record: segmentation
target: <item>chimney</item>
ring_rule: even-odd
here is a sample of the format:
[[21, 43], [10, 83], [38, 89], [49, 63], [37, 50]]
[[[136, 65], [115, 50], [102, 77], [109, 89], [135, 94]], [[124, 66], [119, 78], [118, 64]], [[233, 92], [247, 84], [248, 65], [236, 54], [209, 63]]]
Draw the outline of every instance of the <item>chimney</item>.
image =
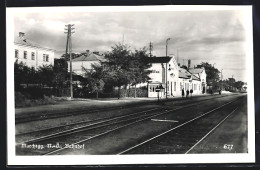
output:
[[188, 69], [189, 69], [191, 64], [191, 60], [189, 58], [188, 63]]
[[19, 37], [24, 37], [25, 33], [21, 32], [19, 32]]
[[98, 51], [94, 51], [93, 53], [97, 55], [100, 55]]

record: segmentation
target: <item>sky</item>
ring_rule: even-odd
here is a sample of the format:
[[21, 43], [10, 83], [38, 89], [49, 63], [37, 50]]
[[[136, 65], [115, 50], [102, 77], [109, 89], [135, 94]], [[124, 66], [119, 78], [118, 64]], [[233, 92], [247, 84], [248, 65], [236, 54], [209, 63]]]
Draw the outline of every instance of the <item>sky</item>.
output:
[[246, 56], [245, 47], [247, 38], [245, 32], [245, 20], [243, 11], [239, 10], [234, 10], [192, 11], [160, 11], [118, 12], [93, 12], [83, 11], [77, 12], [68, 10], [63, 12], [48, 11], [46, 7], [46, 10], [27, 12], [19, 11], [14, 14], [14, 35], [17, 36], [19, 32], [24, 32], [27, 38], [42, 45], [56, 50], [55, 57], [58, 58], [65, 53], [66, 42], [65, 25], [70, 24], [74, 24], [75, 32], [72, 36], [72, 51], [78, 53], [83, 52], [87, 50], [105, 52], [111, 50], [111, 47], [118, 43], [123, 43], [129, 46], [132, 50], [148, 47], [150, 42], [153, 44], [153, 55], [158, 56], [166, 56], [166, 39], [171, 38], [168, 42], [168, 54], [178, 56], [178, 62], [187, 65], [187, 60], [191, 59], [191, 66], [196, 65], [202, 62], [207, 62], [213, 65], [221, 71], [223, 68], [223, 79], [231, 78], [233, 76], [237, 80], [247, 82], [246, 69]]

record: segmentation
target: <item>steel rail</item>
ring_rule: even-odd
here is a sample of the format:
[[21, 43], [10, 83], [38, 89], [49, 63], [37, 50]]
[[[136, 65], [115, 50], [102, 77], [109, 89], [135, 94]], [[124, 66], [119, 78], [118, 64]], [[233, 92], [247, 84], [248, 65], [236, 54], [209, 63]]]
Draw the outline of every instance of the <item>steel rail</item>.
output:
[[138, 144], [133, 146], [118, 153], [116, 154], [119, 155], [120, 155], [130, 151], [145, 144], [165, 135], [171, 132], [172, 132], [172, 131], [184, 126], [197, 120], [213, 112], [230, 104], [240, 99], [236, 99], [232, 101], [224, 104], [209, 111], [199, 116], [192, 119], [181, 124], [166, 131], [149, 139], [146, 140]]
[[[76, 122], [64, 125], [56, 126], [50, 128], [46, 128], [38, 130], [31, 131], [23, 133], [19, 133], [15, 135], [17, 136], [22, 135], [26, 135], [32, 133], [36, 133], [48, 130], [52, 130], [54, 129], [66, 127], [76, 125], [87, 123], [96, 122], [96, 121], [101, 121], [99, 122], [96, 123], [102, 123], [102, 121], [99, 120], [104, 120], [104, 122], [106, 122], [106, 119], [109, 120], [107, 121], [122, 117], [132, 115], [132, 114], [128, 114], [130, 115], [115, 116], [111, 118], [107, 118], [103, 118], [91, 120], [85, 121]], [[155, 108], [151, 109], [145, 110], [135, 113], [134, 112], [133, 115], [138, 114], [143, 112], [147, 112], [153, 110], [160, 109], [162, 108]], [[192, 106], [196, 103], [200, 103], [211, 99], [203, 99], [205, 100], [200, 100], [195, 102], [195, 103], [192, 104]], [[173, 107], [166, 105], [162, 106], [164, 107], [173, 108]], [[224, 96], [216, 97], [217, 98], [227, 97], [229, 95]], [[188, 107], [191, 105], [189, 104], [187, 107]]]
[[[34, 142], [48, 139], [66, 135], [76, 133], [87, 130], [91, 130], [95, 128], [98, 128], [110, 125], [115, 125], [113, 124], [119, 123], [133, 119], [137, 119], [143, 116], [147, 116], [145, 115], [141, 115], [138, 117], [136, 117], [128, 119], [113, 123], [111, 123], [111, 121], [116, 120], [127, 117], [133, 116], [137, 114], [144, 113], [158, 109], [158, 110], [161, 108], [153, 108], [155, 109], [151, 109], [135, 113], [133, 113], [129, 115], [125, 115], [112, 118], [108, 119], [105, 119], [102, 121], [94, 123], [79, 127], [63, 131], [48, 135], [33, 139], [30, 140], [17, 143], [16, 145], [22, 145], [20, 144], [30, 143]], [[40, 131], [33, 131], [33, 133], [44, 131], [42, 130]], [[102, 124], [108, 122], [110, 124]], [[97, 127], [94, 126], [97, 125], [101, 125]], [[64, 125], [65, 127], [69, 125]], [[85, 129], [85, 128], [89, 128], [90, 129]], [[25, 134], [21, 134], [19, 135], [23, 135]], [[78, 123], [81, 124], [83, 123]], [[48, 130], [50, 129], [45, 129]], [[62, 125], [61, 127], [63, 127]], [[30, 134], [29, 132], [28, 134]]]
[[[99, 137], [117, 130], [131, 125], [138, 122], [146, 120], [152, 118], [156, 116], [162, 115], [170, 112], [173, 111], [185, 108], [187, 107], [181, 107], [183, 108], [179, 108], [165, 111], [165, 112], [155, 114], [151, 116], [149, 116], [145, 118], [130, 123], [110, 130], [93, 136], [87, 139], [86, 139], [73, 143], [74, 145], [91, 140], [91, 139]], [[205, 113], [204, 114], [197, 117], [182, 124], [165, 132], [150, 139], [146, 141], [141, 143], [142, 144], [135, 145], [135, 146], [128, 149], [122, 152], [121, 152], [117, 154], [122, 154], [122, 153], [134, 148], [147, 142], [158, 137], [175, 129], [193, 121], [212, 112], [225, 106], [237, 100], [239, 99], [237, 99], [230, 102], [224, 104]], [[52, 151], [44, 154], [42, 155], [49, 155], [60, 151], [66, 149], [65, 147]], [[188, 106], [189, 107], [193, 105]]]
[[[163, 108], [152, 108], [154, 109], [150, 109], [134, 113], [126, 115], [118, 116], [114, 116], [116, 117], [105, 119], [107, 118], [101, 119], [99, 119], [103, 121], [92, 123], [89, 122], [91, 121], [83, 121], [74, 123], [67, 125], [58, 126], [46, 129], [42, 129], [37, 131], [33, 131], [16, 135], [16, 137], [21, 136], [28, 135], [32, 133], [38, 133], [49, 130], [54, 129], [71, 126], [73, 125], [77, 125], [85, 123], [90, 123], [88, 125], [78, 127], [66, 130], [43, 136], [37, 138], [31, 139], [17, 143], [15, 144], [18, 145], [31, 143], [33, 142], [45, 140], [58, 137], [60, 136], [64, 136], [70, 134], [76, 133], [87, 130], [91, 130], [95, 128], [98, 128], [106, 126], [113, 125], [126, 121], [128, 121], [132, 119], [138, 119], [145, 115], [142, 115], [140, 115], [140, 116], [124, 120], [123, 120], [119, 122], [111, 123], [103, 125], [101, 124], [103, 123], [107, 123], [107, 122], [119, 119], [136, 115], [142, 113], [144, 113], [155, 110], [159, 110]], [[195, 103], [191, 104], [190, 104], [187, 106], [177, 108], [173, 108], [175, 109], [170, 111], [173, 111], [175, 110], [187, 108], [195, 105]], [[200, 101], [196, 102], [196, 104], [199, 103], [205, 102], [205, 100]], [[94, 126], [97, 125], [101, 125], [97, 127]], [[96, 121], [98, 120], [93, 120], [92, 122]], [[166, 106], [166, 107], [170, 108], [167, 106]], [[157, 116], [157, 114], [154, 115]], [[146, 116], [150, 116], [148, 115], [146, 115]]]
[[[16, 116], [15, 120], [15, 124], [17, 124], [29, 122], [40, 120], [53, 119], [63, 117], [75, 116], [76, 115], [86, 114], [86, 110], [78, 110], [74, 111], [69, 111], [65, 113], [63, 112], [57, 112], [49, 114], [45, 114], [37, 115], [30, 114], [26, 116]], [[104, 108], [91, 110], [88, 112], [87, 112], [88, 114], [93, 113], [100, 112], [104, 111], [117, 109], [122, 108], [129, 108], [134, 107], [137, 105], [145, 104], [148, 102], [145, 102], [140, 103], [136, 103], [129, 105], [131, 106], [124, 105], [126, 106], [119, 106]], [[172, 99], [164, 100], [165, 103], [173, 101], [175, 101], [184, 100], [182, 98], [175, 100], [176, 99]], [[152, 104], [157, 103], [157, 99], [156, 101], [151, 101], [147, 103], [149, 104]], [[211, 97], [207, 95], [208, 96], [196, 96], [192, 98], [207, 97]], [[219, 97], [215, 97], [217, 98], [229, 96], [231, 95], [223, 95]], [[205, 100], [201, 100], [199, 101], [209, 100], [211, 99], [203, 99]], [[233, 95], [235, 95], [234, 93]]]
[[187, 154], [195, 147], [203, 140], [210, 134], [218, 127], [230, 116], [234, 111], [235, 113], [235, 110], [239, 107], [237, 107], [232, 111], [220, 122], [213, 128], [205, 135], [195, 144], [187, 151], [184, 153]]

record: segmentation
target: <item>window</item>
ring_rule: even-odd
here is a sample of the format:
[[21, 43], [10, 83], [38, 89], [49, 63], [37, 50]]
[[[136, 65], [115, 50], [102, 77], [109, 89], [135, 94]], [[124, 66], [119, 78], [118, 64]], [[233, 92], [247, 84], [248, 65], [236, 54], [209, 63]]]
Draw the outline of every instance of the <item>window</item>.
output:
[[35, 60], [35, 53], [33, 51], [31, 54], [31, 60]]
[[182, 91], [182, 83], [180, 81], [180, 91]]
[[176, 91], [176, 82], [174, 82], [174, 91]]
[[49, 55], [47, 54], [43, 54], [43, 61], [48, 62], [49, 62]]
[[24, 59], [27, 59], [27, 51], [24, 51]]
[[172, 81], [171, 84], [171, 94], [173, 90], [172, 89]]
[[15, 49], [15, 58], [19, 58], [19, 50]]
[[152, 70], [152, 73], [158, 73], [160, 72], [156, 70]]

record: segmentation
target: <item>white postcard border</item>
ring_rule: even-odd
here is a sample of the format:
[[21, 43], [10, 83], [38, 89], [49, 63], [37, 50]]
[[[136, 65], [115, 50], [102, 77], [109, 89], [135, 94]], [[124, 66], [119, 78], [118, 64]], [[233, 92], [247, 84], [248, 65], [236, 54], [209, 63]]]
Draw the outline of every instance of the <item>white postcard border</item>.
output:
[[69, 156], [65, 155], [59, 156], [15, 156], [15, 120], [14, 97], [14, 70], [13, 66], [14, 60], [13, 36], [14, 22], [14, 18], [13, 14], [16, 12], [38, 12], [47, 8], [46, 7], [32, 8], [7, 8], [7, 19], [6, 17], [7, 25], [7, 58], [6, 62], [7, 68], [7, 127], [8, 133], [7, 137], [8, 151], [8, 165], [97, 165], [120, 164], [173, 164], [180, 163], [184, 164], [195, 163], [251, 163], [255, 162], [255, 123], [254, 118], [255, 114], [254, 107], [254, 83], [253, 60], [253, 44], [252, 21], [252, 6], [172, 6], [151, 6], [125, 7], [108, 7], [47, 7], [49, 12], [53, 11], [58, 12], [63, 12], [67, 10], [71, 11], [84, 12], [106, 12], [145, 11], [175, 11], [214, 10], [241, 10], [245, 11], [246, 23], [246, 30], [247, 43], [246, 47], [247, 61], [248, 95], [248, 154], [201, 154], [159, 155], [93, 155], [75, 156], [77, 155]]

